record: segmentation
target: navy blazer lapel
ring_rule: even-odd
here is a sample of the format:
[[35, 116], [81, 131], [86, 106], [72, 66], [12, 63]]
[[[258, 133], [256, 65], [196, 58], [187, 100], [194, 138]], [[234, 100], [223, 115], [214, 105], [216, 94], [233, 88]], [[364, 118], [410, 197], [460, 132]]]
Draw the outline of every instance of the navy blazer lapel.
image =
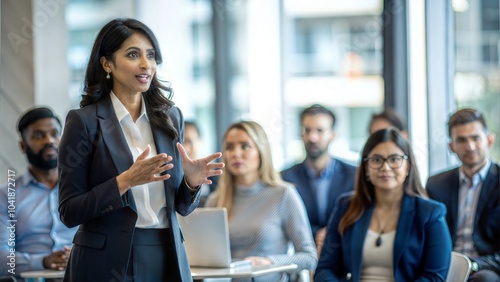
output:
[[500, 181], [499, 176], [499, 168], [495, 163], [491, 163], [491, 166], [485, 180], [483, 182], [478, 203], [484, 203], [482, 204], [478, 204], [476, 208], [476, 212], [474, 224], [476, 225], [474, 229], [477, 230], [477, 225], [482, 212], [487, 205], [485, 204], [491, 201], [490, 197], [492, 193], [496, 188], [497, 190], [499, 185], [498, 181]]
[[297, 170], [299, 175], [296, 176], [296, 179], [301, 183], [295, 188], [302, 191], [301, 195], [303, 199], [304, 204], [308, 207], [309, 217], [315, 219], [319, 221], [318, 209], [316, 197], [315, 185], [313, 180], [309, 176], [307, 169], [307, 165], [305, 160], [301, 165], [299, 169]]
[[[337, 193], [338, 194], [340, 189], [339, 188], [340, 186], [344, 184], [345, 174], [342, 170], [342, 167], [337, 160], [330, 160], [335, 162], [334, 166], [334, 170], [332, 178], [330, 182], [328, 194], [328, 199], [334, 198], [333, 197], [333, 195]], [[327, 211], [330, 213], [334, 208], [335, 203], [336, 205], [336, 201], [333, 201], [329, 200], [328, 203], [327, 207]]]
[[[134, 162], [133, 158], [113, 108], [109, 94], [96, 103], [96, 114], [104, 143], [110, 155], [112, 161], [118, 173], [119, 174], [130, 168]], [[125, 200], [131, 206], [134, 211], [136, 211], [135, 203], [131, 191], [129, 190], [124, 194]]]
[[133, 163], [133, 157], [130, 151], [124, 135], [121, 129], [121, 127], [115, 113], [109, 96], [104, 96], [101, 100], [97, 102], [97, 106], [96, 115], [97, 115], [101, 133], [106, 147], [110, 153], [110, 156], [119, 174], [130, 168]]
[[362, 260], [363, 252], [363, 248], [366, 237], [369, 227], [373, 212], [374, 205], [371, 205], [363, 214], [359, 220], [353, 225], [352, 230], [350, 236], [343, 236], [348, 238], [347, 246], [350, 246], [350, 250], [348, 250], [350, 258], [348, 263], [353, 267], [352, 272], [356, 271], [357, 273], [361, 273], [362, 264]]
[[405, 194], [402, 201], [399, 219], [395, 237], [394, 250], [393, 265], [396, 266], [398, 261], [400, 260], [406, 245], [410, 238], [410, 232], [412, 228], [414, 218], [415, 210], [415, 203], [416, 201], [414, 197], [411, 197]]

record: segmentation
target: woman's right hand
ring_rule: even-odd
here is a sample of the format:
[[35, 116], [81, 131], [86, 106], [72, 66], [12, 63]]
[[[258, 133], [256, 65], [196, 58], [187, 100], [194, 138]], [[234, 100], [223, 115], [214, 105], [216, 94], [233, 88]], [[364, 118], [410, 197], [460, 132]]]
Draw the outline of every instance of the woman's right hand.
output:
[[164, 153], [159, 154], [150, 158], [147, 158], [151, 150], [150, 144], [148, 145], [144, 151], [138, 157], [132, 166], [127, 170], [117, 176], [117, 185], [121, 196], [132, 187], [156, 181], [163, 181], [170, 178], [170, 174], [160, 175], [164, 172], [173, 168], [173, 164], [167, 162], [172, 161], [172, 157], [168, 156]]

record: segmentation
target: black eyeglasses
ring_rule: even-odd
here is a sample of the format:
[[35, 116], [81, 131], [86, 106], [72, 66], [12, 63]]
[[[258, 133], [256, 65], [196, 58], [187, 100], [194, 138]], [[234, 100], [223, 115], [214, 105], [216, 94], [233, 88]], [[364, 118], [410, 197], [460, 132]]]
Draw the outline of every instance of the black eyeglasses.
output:
[[388, 163], [390, 168], [396, 169], [401, 167], [403, 162], [403, 160], [407, 160], [409, 156], [405, 155], [398, 155], [394, 154], [396, 155], [391, 155], [386, 158], [384, 158], [380, 156], [369, 157], [364, 159], [364, 160], [370, 168], [375, 169], [381, 169], [386, 161]]

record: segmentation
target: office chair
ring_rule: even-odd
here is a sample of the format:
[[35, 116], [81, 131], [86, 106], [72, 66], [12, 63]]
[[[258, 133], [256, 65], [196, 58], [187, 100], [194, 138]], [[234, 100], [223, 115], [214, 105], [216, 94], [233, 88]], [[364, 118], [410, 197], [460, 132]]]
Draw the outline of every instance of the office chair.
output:
[[466, 256], [460, 253], [453, 251], [451, 259], [450, 266], [447, 277], [446, 282], [467, 282], [471, 269], [471, 263], [470, 259]]

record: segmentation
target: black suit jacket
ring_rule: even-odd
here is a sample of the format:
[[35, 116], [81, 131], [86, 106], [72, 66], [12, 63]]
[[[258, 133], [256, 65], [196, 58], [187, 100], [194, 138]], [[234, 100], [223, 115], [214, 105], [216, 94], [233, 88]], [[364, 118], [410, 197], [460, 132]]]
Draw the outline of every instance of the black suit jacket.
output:
[[[313, 234], [315, 236], [318, 230], [326, 226], [327, 222], [321, 223], [319, 218], [319, 214], [314, 186], [314, 181], [308, 175], [305, 161], [295, 165], [281, 173], [284, 180], [293, 183], [297, 189], [305, 205], [307, 211]], [[356, 168], [335, 158], [334, 173], [330, 185], [328, 195], [328, 202], [326, 220], [328, 219], [334, 209], [337, 198], [340, 194], [353, 190], [354, 181], [356, 172]]]
[[[492, 163], [488, 173], [482, 185], [477, 207], [474, 224], [473, 239], [476, 249], [480, 256], [479, 258], [475, 258], [481, 268], [490, 269], [500, 273], [500, 198], [499, 173], [500, 169], [498, 164]], [[447, 221], [454, 245], [455, 244], [458, 220], [459, 178], [459, 172], [458, 167], [454, 169], [438, 174], [429, 178], [426, 187], [429, 197], [445, 204], [448, 210], [447, 217]]]
[[[62, 222], [69, 227], [80, 225], [73, 241], [74, 245], [65, 274], [65, 281], [123, 281], [130, 252], [137, 215], [134, 198], [130, 190], [120, 197], [115, 177], [129, 168], [134, 162], [116, 116], [109, 96], [105, 96], [98, 102], [68, 113], [64, 132], [59, 146], [60, 200], [59, 210]], [[199, 200], [199, 192], [192, 195], [184, 180], [180, 155], [175, 145], [183, 136], [183, 118], [181, 112], [174, 106], [168, 113], [180, 135], [178, 139], [172, 140], [163, 130], [152, 127], [153, 136], [158, 153], [165, 153], [173, 157], [174, 168], [168, 171], [172, 177], [164, 182], [168, 223], [176, 252], [168, 257], [177, 261], [180, 276], [183, 282], [192, 280], [181, 233], [175, 212], [185, 216], [197, 207]]]

